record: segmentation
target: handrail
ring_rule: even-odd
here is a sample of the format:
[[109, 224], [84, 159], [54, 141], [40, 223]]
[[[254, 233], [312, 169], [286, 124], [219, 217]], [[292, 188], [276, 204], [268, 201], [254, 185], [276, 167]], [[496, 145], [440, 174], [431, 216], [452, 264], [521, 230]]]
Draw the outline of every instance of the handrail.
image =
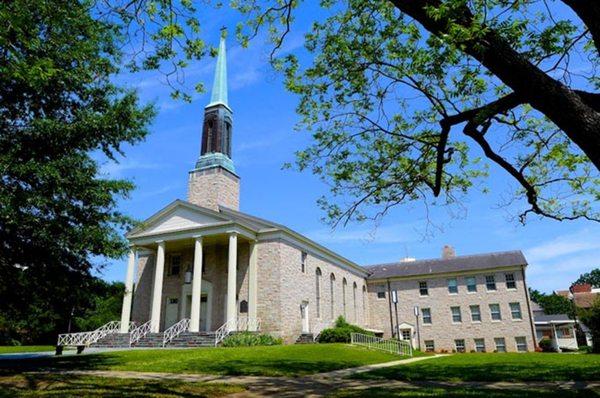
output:
[[[118, 333], [120, 330], [121, 321], [111, 321], [93, 331], [61, 334], [58, 337], [57, 346], [88, 346], [96, 342], [109, 334]], [[136, 325], [134, 322], [129, 322], [129, 330]]]
[[169, 343], [176, 337], [183, 332], [189, 330], [190, 323], [190, 319], [184, 318], [170, 327], [164, 331], [163, 336], [163, 342], [162, 346], [165, 347]]
[[226, 322], [220, 327], [216, 330], [215, 335], [215, 347], [223, 340], [233, 331], [260, 331], [261, 321], [259, 318], [247, 318], [245, 317], [240, 319], [232, 318]]
[[351, 333], [351, 344], [365, 347], [371, 349], [376, 349], [400, 355], [413, 356], [413, 352], [412, 345], [407, 341], [391, 339], [385, 339], [373, 336], [357, 333]]
[[132, 330], [130, 336], [130, 340], [129, 342], [130, 346], [137, 342], [147, 334], [150, 332], [151, 328], [151, 321], [147, 321], [147, 322]]

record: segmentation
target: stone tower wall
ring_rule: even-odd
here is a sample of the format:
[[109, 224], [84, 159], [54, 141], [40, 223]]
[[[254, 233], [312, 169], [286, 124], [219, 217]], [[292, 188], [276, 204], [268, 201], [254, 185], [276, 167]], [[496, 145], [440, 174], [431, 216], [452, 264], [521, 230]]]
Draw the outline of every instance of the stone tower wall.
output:
[[194, 170], [189, 173], [188, 188], [188, 201], [199, 206], [218, 211], [218, 206], [221, 205], [234, 210], [239, 210], [239, 202], [240, 180], [238, 176], [221, 167], [214, 167], [209, 169], [199, 170]]

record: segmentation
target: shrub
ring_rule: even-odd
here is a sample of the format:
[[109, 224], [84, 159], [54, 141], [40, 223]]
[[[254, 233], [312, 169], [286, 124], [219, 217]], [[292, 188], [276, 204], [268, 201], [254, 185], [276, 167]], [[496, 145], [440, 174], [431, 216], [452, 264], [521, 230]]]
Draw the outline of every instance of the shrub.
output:
[[359, 333], [369, 335], [374, 335], [374, 334], [363, 329], [358, 326], [348, 323], [345, 319], [341, 316], [337, 318], [337, 319], [334, 327], [325, 329], [320, 332], [318, 342], [321, 343], [338, 343], [336, 342], [346, 343], [350, 342], [351, 338], [351, 333]]
[[544, 338], [539, 342], [539, 346], [543, 352], [554, 352], [556, 351], [551, 340], [546, 338]]
[[584, 346], [580, 346], [578, 347], [578, 351], [584, 353], [591, 353], [592, 351], [592, 347], [586, 345]]
[[268, 334], [261, 334], [250, 332], [241, 332], [227, 336], [222, 342], [222, 347], [231, 347], [254, 346], [261, 346], [282, 345], [282, 338], [276, 338]]

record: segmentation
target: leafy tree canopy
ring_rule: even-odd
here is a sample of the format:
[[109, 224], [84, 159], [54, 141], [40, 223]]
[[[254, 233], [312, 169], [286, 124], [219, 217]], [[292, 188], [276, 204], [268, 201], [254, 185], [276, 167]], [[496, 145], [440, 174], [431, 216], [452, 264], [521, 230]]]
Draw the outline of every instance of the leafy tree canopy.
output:
[[596, 288], [600, 288], [600, 268], [596, 268], [591, 271], [592, 272], [582, 274], [575, 282], [575, 284], [582, 284], [586, 283], [591, 285]]
[[[419, 201], [441, 205], [458, 205], [467, 191], [484, 186], [479, 181], [487, 175], [489, 165], [507, 174], [517, 186], [503, 201], [524, 223], [531, 214], [558, 220], [586, 219], [599, 221], [600, 113], [599, 81], [596, 74], [600, 44], [600, 2], [571, 0], [391, 0], [378, 2], [321, 0], [322, 12], [310, 14], [315, 23], [305, 37], [306, 50], [277, 57], [277, 51], [293, 28], [297, 11], [307, 3], [295, 0], [234, 0], [231, 5], [244, 15], [237, 34], [244, 45], [265, 28], [273, 43], [275, 66], [285, 73], [287, 88], [299, 96], [300, 127], [313, 132], [313, 145], [298, 153], [297, 167], [318, 173], [331, 187], [331, 195], [320, 201], [332, 223], [378, 218], [396, 205]], [[202, 3], [189, 0], [131, 0], [116, 8], [135, 26], [158, 44], [138, 66], [158, 69], [162, 64], [171, 68], [168, 76], [175, 76], [192, 59], [206, 54], [196, 13]]]
[[574, 320], [576, 313], [575, 308], [573, 304], [569, 299], [559, 295], [552, 293], [554, 294], [547, 295], [536, 290], [530, 290], [530, 296], [531, 300], [537, 303], [543, 310], [545, 314], [568, 314]]

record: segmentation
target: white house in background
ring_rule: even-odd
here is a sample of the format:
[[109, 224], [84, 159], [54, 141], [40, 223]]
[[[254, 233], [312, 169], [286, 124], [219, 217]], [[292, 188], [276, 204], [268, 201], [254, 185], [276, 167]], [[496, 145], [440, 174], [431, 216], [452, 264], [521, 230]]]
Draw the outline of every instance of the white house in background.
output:
[[558, 314], [546, 315], [537, 303], [532, 302], [532, 309], [536, 331], [536, 336], [538, 344], [543, 339], [547, 339], [551, 341], [555, 349], [560, 352], [564, 350], [577, 350], [578, 346], [575, 327], [577, 322], [569, 318], [568, 314]]

